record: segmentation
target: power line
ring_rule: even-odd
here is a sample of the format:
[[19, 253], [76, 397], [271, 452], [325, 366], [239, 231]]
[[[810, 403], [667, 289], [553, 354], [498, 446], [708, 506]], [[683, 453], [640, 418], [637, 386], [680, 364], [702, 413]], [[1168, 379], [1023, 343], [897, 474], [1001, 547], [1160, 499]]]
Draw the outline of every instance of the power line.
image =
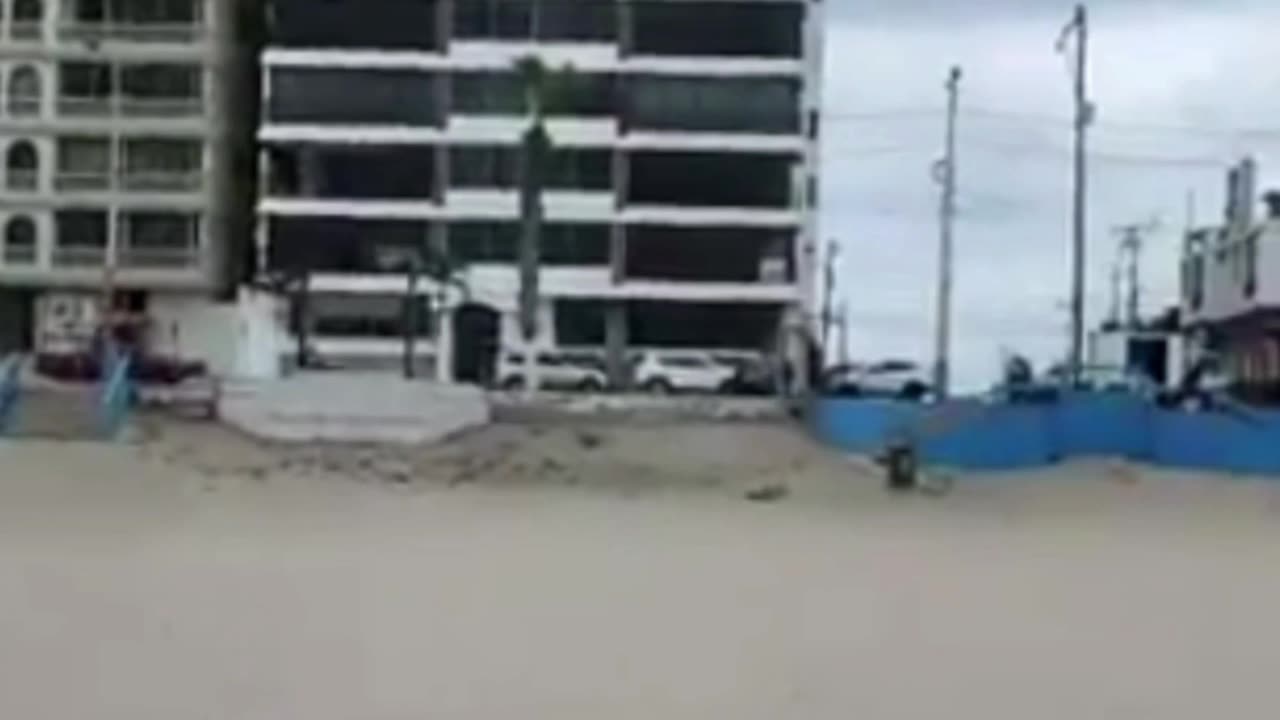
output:
[[[1242, 137], [1280, 140], [1280, 128], [1240, 127], [1236, 128], [1207, 125], [1177, 124], [1109, 120], [1095, 122], [1092, 127], [1101, 130], [1116, 132], [1155, 134], [1178, 134], [1212, 136], [1227, 138]], [[1074, 121], [1069, 117], [1050, 114], [979, 106], [967, 105], [959, 111], [965, 116], [1071, 128]], [[870, 111], [858, 113], [829, 112], [824, 115], [824, 119], [836, 122], [865, 122], [894, 119], [915, 115], [943, 116], [943, 111], [936, 109]]]

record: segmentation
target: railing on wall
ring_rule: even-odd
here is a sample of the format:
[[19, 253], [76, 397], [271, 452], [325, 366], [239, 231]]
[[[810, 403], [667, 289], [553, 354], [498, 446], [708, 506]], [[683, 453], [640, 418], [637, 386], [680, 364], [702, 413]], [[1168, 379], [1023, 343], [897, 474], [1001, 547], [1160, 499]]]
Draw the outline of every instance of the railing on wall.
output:
[[0, 436], [4, 436], [8, 432], [10, 422], [16, 410], [19, 398], [21, 358], [17, 355], [12, 355], [0, 361]]
[[102, 435], [107, 439], [113, 439], [117, 437], [127, 418], [133, 394], [132, 384], [130, 379], [131, 359], [128, 355], [108, 350], [107, 361], [104, 365], [103, 383], [98, 405], [99, 425]]

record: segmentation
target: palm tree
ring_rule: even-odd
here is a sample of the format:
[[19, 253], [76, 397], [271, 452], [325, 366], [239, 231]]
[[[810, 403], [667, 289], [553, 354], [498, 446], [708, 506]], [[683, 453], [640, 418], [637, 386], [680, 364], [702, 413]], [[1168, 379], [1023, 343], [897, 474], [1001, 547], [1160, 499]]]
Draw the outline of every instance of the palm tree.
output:
[[522, 136], [520, 158], [520, 203], [521, 227], [518, 256], [520, 285], [519, 300], [520, 329], [525, 345], [525, 384], [527, 392], [532, 393], [538, 388], [536, 354], [532, 348], [538, 334], [538, 308], [540, 291], [541, 233], [544, 219], [542, 197], [552, 144], [545, 125], [546, 116], [565, 95], [573, 71], [567, 66], [557, 73], [549, 73], [538, 57], [528, 56], [517, 62], [516, 71], [522, 82], [529, 125]]
[[[440, 325], [444, 322], [444, 308], [450, 287], [456, 289], [464, 300], [470, 294], [462, 268], [455, 265], [450, 255], [425, 245], [412, 255], [403, 265], [407, 276], [407, 291], [402, 311], [403, 371], [405, 379], [412, 379], [416, 374], [414, 361], [416, 353], [415, 346], [421, 320], [421, 305], [418, 300], [420, 281], [424, 276], [433, 281], [438, 289], [433, 307], [434, 315], [433, 324], [438, 338]], [[445, 360], [437, 355], [437, 367]]]

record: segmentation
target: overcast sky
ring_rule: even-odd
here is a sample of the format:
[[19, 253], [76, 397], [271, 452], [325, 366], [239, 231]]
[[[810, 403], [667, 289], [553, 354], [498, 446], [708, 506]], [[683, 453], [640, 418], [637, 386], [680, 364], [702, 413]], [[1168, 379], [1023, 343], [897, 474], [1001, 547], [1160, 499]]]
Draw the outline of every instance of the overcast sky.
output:
[[[958, 384], [975, 387], [995, 377], [1002, 348], [1018, 349], [1042, 363], [1063, 356], [1067, 343], [1070, 223], [1071, 84], [1066, 62], [1053, 48], [1074, 4], [1055, 0], [830, 0], [827, 43], [823, 234], [841, 240], [840, 284], [852, 319], [850, 346], [854, 359], [900, 356], [931, 360], [938, 196], [928, 170], [942, 150], [945, 74], [952, 63], [964, 67], [960, 124], [960, 215], [957, 231], [955, 361]], [[1091, 322], [1108, 312], [1116, 225], [1158, 219], [1161, 229], [1151, 234], [1145, 257], [1145, 310], [1154, 311], [1176, 299], [1178, 253], [1190, 190], [1200, 223], [1216, 220], [1222, 212], [1225, 167], [1246, 152], [1262, 162], [1262, 185], [1280, 185], [1280, 63], [1274, 50], [1280, 3], [1264, 0], [1097, 0], [1092, 3], [1092, 98], [1099, 112], [1092, 138], [1089, 278]]]

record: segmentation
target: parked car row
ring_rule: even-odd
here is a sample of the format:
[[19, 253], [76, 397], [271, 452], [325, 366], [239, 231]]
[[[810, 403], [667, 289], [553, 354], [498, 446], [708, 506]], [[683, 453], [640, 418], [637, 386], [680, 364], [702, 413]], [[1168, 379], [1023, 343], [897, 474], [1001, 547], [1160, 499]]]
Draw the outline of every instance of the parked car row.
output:
[[[706, 352], [686, 351], [643, 351], [629, 356], [630, 386], [655, 395], [686, 393], [769, 394], [776, 391], [776, 381], [762, 372], [763, 361], [746, 359], [740, 356], [717, 356]], [[605, 362], [600, 355], [588, 352], [558, 351], [542, 351], [536, 355], [538, 382], [540, 389], [588, 392], [600, 392], [611, 388]], [[498, 387], [508, 391], [526, 389], [528, 369], [526, 357], [522, 352], [509, 351], [500, 354], [496, 375]]]

